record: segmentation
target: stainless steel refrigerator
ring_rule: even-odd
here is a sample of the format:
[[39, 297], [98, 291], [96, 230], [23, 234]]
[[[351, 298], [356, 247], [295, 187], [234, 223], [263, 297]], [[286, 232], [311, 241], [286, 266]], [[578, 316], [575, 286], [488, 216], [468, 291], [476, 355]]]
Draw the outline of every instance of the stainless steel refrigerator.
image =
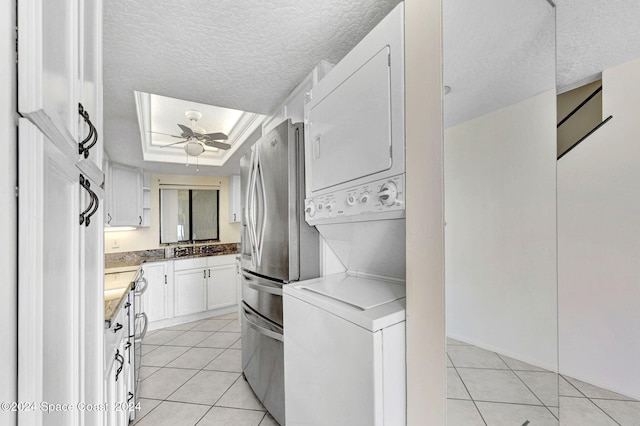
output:
[[317, 230], [304, 221], [304, 135], [302, 122], [294, 124], [287, 120], [262, 137], [241, 160], [242, 216], [241, 266], [242, 270], [242, 362], [244, 376], [263, 405], [280, 424], [284, 426], [284, 370], [282, 286], [293, 282], [319, 277], [319, 243]]

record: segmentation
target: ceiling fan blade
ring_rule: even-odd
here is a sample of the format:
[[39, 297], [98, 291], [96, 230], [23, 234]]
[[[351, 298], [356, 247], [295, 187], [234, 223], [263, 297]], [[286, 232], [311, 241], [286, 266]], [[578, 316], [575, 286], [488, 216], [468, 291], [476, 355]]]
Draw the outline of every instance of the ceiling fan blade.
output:
[[223, 142], [215, 141], [210, 141], [208, 140], [204, 143], [208, 146], [214, 147], [219, 149], [226, 150], [230, 149], [231, 145], [227, 143]]
[[193, 131], [188, 127], [180, 124], [177, 124], [179, 128], [183, 131], [183, 134], [185, 134], [188, 136], [189, 136], [193, 137], [194, 135]]
[[210, 133], [202, 135], [205, 140], [227, 140], [228, 138], [228, 136], [226, 134], [218, 132], [214, 133]]
[[173, 143], [160, 146], [160, 148], [163, 148], [175, 145], [182, 143], [188, 142], [188, 140], [184, 140], [176, 142]]
[[182, 138], [182, 136], [173, 135], [165, 133], [150, 131], [148, 132], [150, 133], [159, 134], [169, 136], [176, 138]]

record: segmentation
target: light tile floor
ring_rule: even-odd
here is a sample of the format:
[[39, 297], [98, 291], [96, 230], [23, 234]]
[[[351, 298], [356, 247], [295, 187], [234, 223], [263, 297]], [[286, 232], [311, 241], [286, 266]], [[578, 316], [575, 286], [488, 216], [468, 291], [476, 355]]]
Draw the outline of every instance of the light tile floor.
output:
[[235, 313], [149, 332], [142, 343], [142, 357], [140, 373], [140, 410], [133, 425], [141, 426], [222, 426], [274, 426], [278, 423], [268, 414], [241, 375], [241, 352], [240, 327]]
[[536, 426], [557, 425], [560, 416], [562, 426], [606, 426], [611, 425], [640, 426], [640, 401], [564, 376], [560, 376], [548, 371], [499, 354], [448, 338], [447, 353], [447, 381], [448, 385], [447, 414], [447, 426], [518, 426], [525, 425]]

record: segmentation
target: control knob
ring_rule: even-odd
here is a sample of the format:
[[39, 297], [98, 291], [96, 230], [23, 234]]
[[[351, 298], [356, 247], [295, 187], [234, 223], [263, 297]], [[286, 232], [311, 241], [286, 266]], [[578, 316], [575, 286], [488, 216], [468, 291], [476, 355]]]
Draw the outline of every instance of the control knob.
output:
[[347, 205], [352, 206], [354, 206], [356, 204], [356, 200], [354, 196], [353, 195], [349, 195], [346, 200]]
[[395, 204], [397, 200], [398, 193], [396, 184], [390, 181], [384, 184], [383, 184], [379, 191], [377, 195], [381, 203], [386, 206], [391, 206]]
[[369, 192], [366, 192], [361, 195], [359, 200], [361, 204], [367, 204], [370, 195]]
[[316, 211], [315, 205], [314, 205], [313, 201], [309, 201], [305, 209], [305, 213], [310, 217], [312, 217], [315, 215]]

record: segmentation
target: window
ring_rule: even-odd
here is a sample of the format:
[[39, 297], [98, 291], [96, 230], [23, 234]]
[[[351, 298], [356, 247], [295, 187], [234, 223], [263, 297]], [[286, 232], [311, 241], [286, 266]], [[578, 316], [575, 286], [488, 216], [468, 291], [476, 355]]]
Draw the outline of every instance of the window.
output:
[[219, 240], [219, 191], [206, 189], [160, 189], [160, 243], [164, 244], [184, 242]]

